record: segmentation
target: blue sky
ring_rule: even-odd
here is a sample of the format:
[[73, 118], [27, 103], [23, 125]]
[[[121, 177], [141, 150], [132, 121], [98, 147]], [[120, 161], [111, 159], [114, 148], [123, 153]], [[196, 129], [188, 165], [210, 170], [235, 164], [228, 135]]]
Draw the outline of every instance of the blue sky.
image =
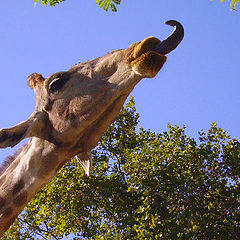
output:
[[[172, 32], [172, 28], [164, 24], [166, 20], [175, 19], [181, 22], [185, 29], [185, 38], [178, 48], [173, 52], [169, 54], [167, 62], [159, 74], [153, 79], [145, 79], [140, 82], [132, 93], [135, 99], [137, 110], [140, 114], [140, 123], [144, 128], [159, 132], [166, 131], [168, 123], [180, 125], [186, 125], [188, 134], [194, 137], [200, 129], [208, 129], [213, 121], [217, 121], [219, 126], [229, 131], [230, 135], [239, 139], [240, 135], [239, 123], [240, 115], [240, 71], [239, 64], [240, 12], [230, 11], [228, 7], [229, 1], [222, 3], [218, 0], [173, 0], [169, 1], [151, 0], [123, 0], [116, 13], [106, 12], [96, 6], [94, 0], [68, 0], [52, 8], [34, 4], [32, 0], [12, 1], [1, 2], [0, 29], [0, 56], [1, 82], [0, 109], [1, 107], [0, 128], [10, 127], [26, 119], [33, 112], [35, 104], [33, 91], [27, 86], [26, 79], [28, 75], [34, 72], [40, 72], [46, 77], [55, 72], [68, 69], [77, 62], [85, 61], [103, 55], [112, 50], [123, 48], [150, 35], [163, 39]], [[0, 149], [0, 160], [4, 158], [14, 150], [11, 149]]]

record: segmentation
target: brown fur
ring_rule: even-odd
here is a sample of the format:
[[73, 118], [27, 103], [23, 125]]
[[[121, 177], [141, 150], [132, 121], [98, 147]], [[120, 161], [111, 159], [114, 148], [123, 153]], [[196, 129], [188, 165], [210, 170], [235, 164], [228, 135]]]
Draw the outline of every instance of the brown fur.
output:
[[19, 215], [16, 215], [12, 217], [7, 221], [6, 227], [5, 225], [4, 231], [7, 231], [8, 229], [13, 223], [17, 217]]
[[37, 73], [32, 73], [32, 74], [28, 76], [27, 81], [28, 85], [30, 88], [34, 88], [37, 84], [42, 83], [44, 82], [45, 78], [43, 78], [43, 76], [41, 74]]
[[27, 197], [27, 193], [25, 192], [22, 193], [16, 197], [13, 201], [13, 202], [16, 206], [20, 206], [25, 202], [26, 202]]
[[12, 213], [13, 211], [14, 210], [10, 207], [8, 207], [8, 208], [4, 210], [3, 215], [5, 217], [6, 217]]
[[154, 77], [162, 67], [164, 64], [166, 60], [166, 57], [160, 54], [153, 52], [148, 52], [141, 55], [141, 56], [131, 63], [133, 67], [134, 70], [140, 74], [150, 78]]
[[17, 157], [23, 150], [26, 146], [28, 144], [25, 144], [18, 149], [11, 155], [7, 156], [5, 160], [3, 162], [0, 167], [0, 177], [3, 173]]
[[6, 202], [6, 200], [1, 197], [0, 198], [0, 211], [5, 204]]
[[24, 181], [25, 180], [21, 179], [14, 185], [13, 191], [13, 195], [16, 195], [24, 186]]
[[132, 44], [129, 48], [129, 50], [126, 57], [126, 62], [131, 65], [135, 72], [142, 76], [151, 78], [155, 76], [161, 68], [165, 62], [166, 60], [166, 56], [160, 54], [153, 51], [154, 47], [161, 42], [160, 40], [154, 37], [149, 37], [143, 40], [143, 41]]

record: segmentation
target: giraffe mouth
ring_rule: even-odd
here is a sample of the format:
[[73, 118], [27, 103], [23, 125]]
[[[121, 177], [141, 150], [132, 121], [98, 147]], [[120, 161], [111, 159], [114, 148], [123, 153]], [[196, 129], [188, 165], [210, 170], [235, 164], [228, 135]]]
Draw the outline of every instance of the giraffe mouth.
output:
[[165, 55], [169, 53], [175, 49], [179, 44], [182, 40], [184, 36], [184, 29], [182, 25], [178, 22], [174, 20], [170, 20], [165, 22], [166, 24], [171, 26], [175, 28], [171, 35], [161, 42], [158, 38], [151, 36], [138, 43], [138, 45], [134, 45], [134, 51], [129, 55], [128, 60], [129, 62], [133, 61], [138, 58], [143, 54], [149, 52], [153, 52], [158, 53], [162, 55]]

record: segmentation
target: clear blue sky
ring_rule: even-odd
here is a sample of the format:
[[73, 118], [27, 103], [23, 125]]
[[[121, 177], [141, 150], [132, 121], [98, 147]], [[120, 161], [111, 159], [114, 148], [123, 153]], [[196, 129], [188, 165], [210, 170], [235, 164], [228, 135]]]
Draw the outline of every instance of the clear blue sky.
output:
[[[0, 58], [1, 80], [0, 109], [1, 107], [0, 128], [10, 127], [24, 120], [32, 113], [35, 105], [33, 91], [27, 86], [26, 79], [28, 75], [34, 72], [40, 72], [46, 77], [54, 72], [66, 70], [76, 63], [103, 55], [109, 51], [127, 47], [134, 42], [141, 40], [148, 36], [152, 35], [163, 39], [171, 33], [172, 28], [163, 24], [166, 20], [175, 19], [181, 22], [185, 29], [185, 37], [182, 43], [175, 51], [168, 55], [168, 60], [161, 72], [153, 79], [144, 79], [135, 89], [132, 94], [136, 102], [137, 110], [140, 114], [140, 123], [144, 128], [159, 132], [166, 131], [168, 123], [187, 126], [187, 133], [194, 137], [200, 129], [208, 129], [213, 121], [217, 121], [219, 126], [228, 130], [232, 137], [240, 137], [239, 121], [240, 117], [240, 69], [239, 64], [240, 12], [230, 11], [228, 7], [229, 1], [222, 3], [218, 0], [211, 1], [207, 0], [123, 0], [116, 13], [106, 12], [97, 7], [94, 0], [68, 0], [53, 8], [44, 7], [39, 4], [35, 7], [32, 0], [26, 0], [16, 1], [10, 0], [1, 2], [0, 27]], [[2, 159], [14, 150], [0, 149], [0, 159]]]

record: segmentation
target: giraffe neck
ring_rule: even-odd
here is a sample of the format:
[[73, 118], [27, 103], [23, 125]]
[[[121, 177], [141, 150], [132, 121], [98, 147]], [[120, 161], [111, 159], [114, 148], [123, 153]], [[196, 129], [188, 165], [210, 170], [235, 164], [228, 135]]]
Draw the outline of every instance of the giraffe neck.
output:
[[26, 205], [41, 188], [48, 183], [65, 161], [63, 156], [59, 158], [59, 153], [55, 145], [38, 138], [31, 138], [27, 144], [16, 158], [4, 172], [0, 177], [0, 238], [10, 226]]

